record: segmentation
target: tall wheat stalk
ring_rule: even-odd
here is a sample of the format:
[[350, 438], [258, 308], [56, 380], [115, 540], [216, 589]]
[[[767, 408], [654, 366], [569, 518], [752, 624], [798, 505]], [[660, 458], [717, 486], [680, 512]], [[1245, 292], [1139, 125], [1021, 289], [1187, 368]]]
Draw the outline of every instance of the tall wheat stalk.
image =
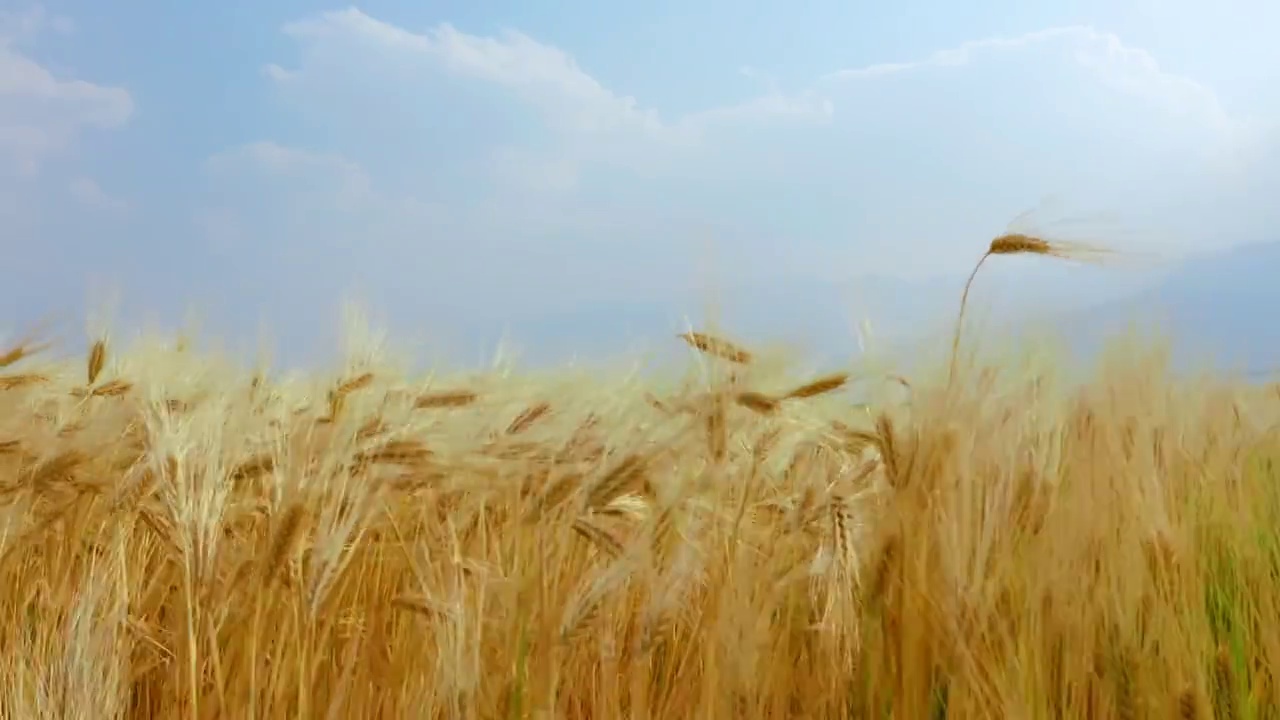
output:
[[948, 381], [954, 381], [964, 321], [970, 289], [976, 276], [988, 258], [994, 256], [1035, 255], [1052, 257], [1065, 260], [1083, 262], [1098, 262], [1107, 252], [1098, 247], [1076, 243], [1062, 242], [1050, 242], [1042, 238], [1021, 233], [1009, 233], [997, 237], [991, 241], [988, 248], [976, 263], [967, 279], [962, 292], [952, 345]]

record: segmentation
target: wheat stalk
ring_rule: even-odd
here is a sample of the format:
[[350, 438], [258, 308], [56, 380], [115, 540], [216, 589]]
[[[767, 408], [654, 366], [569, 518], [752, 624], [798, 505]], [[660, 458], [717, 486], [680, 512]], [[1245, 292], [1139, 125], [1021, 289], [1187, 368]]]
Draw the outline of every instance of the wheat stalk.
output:
[[779, 400], [759, 392], [747, 391], [736, 394], [734, 399], [739, 405], [761, 414], [767, 415], [776, 412], [780, 406]]
[[105, 339], [99, 339], [93, 343], [87, 359], [87, 385], [93, 385], [104, 367], [107, 355], [107, 348]]
[[0, 391], [8, 391], [33, 385], [48, 383], [48, 378], [44, 375], [32, 373], [3, 376], [0, 379]]
[[117, 397], [128, 393], [133, 387], [132, 383], [118, 379], [114, 379], [106, 383], [93, 389], [91, 395], [95, 397]]
[[235, 481], [249, 481], [275, 471], [276, 463], [274, 456], [268, 452], [253, 456], [235, 466], [230, 475], [231, 479]]
[[750, 352], [727, 340], [704, 333], [691, 331], [677, 336], [692, 347], [705, 354], [720, 358], [736, 364], [750, 364], [754, 358]]
[[1020, 233], [1007, 233], [993, 239], [984, 253], [976, 263], [966, 281], [961, 295], [960, 306], [953, 338], [950, 367], [948, 377], [949, 384], [954, 380], [964, 319], [967, 307], [967, 303], [973, 281], [989, 257], [997, 256], [1032, 255], [1051, 257], [1064, 260], [1086, 262], [1097, 262], [1110, 253], [1106, 250], [1097, 246], [1068, 242], [1052, 242], [1036, 236]]
[[584, 515], [575, 519], [572, 526], [575, 532], [591, 544], [612, 557], [616, 558], [622, 555], [624, 548], [622, 541], [615, 534], [602, 524], [588, 515]]
[[551, 407], [550, 403], [544, 401], [527, 408], [514, 418], [506, 430], [506, 434], [511, 435], [520, 434], [546, 415], [550, 411]]
[[1177, 703], [1178, 711], [1180, 720], [1197, 720], [1200, 716], [1200, 703], [1196, 692], [1193, 687], [1188, 687], [1178, 694]]
[[336, 395], [343, 396], [348, 395], [362, 389], [369, 387], [372, 383], [375, 377], [372, 372], [366, 372], [360, 375], [341, 382], [335, 387], [334, 392]]
[[391, 601], [392, 607], [432, 620], [439, 620], [443, 618], [453, 618], [457, 616], [456, 610], [451, 606], [423, 595], [406, 595], [395, 596]]
[[595, 619], [604, 600], [612, 590], [628, 578], [632, 570], [632, 563], [625, 559], [617, 561], [582, 584], [566, 608], [560, 624], [558, 635], [563, 643], [571, 643], [577, 640]]
[[0, 368], [7, 367], [48, 349], [51, 345], [47, 343], [36, 344], [29, 340], [25, 340], [17, 344], [0, 354]]
[[1236, 697], [1235, 678], [1230, 651], [1223, 643], [1215, 654], [1214, 673], [1214, 694], [1216, 717], [1220, 720], [1235, 720], [1238, 716], [1238, 705]]
[[642, 477], [645, 471], [646, 459], [640, 454], [630, 454], [606, 473], [593, 485], [588, 490], [586, 504], [588, 508], [597, 509], [603, 508], [624, 491]]
[[479, 398], [475, 392], [467, 390], [456, 390], [420, 395], [414, 402], [414, 409], [450, 408], [463, 407], [473, 403]]
[[802, 399], [814, 397], [836, 391], [844, 386], [848, 381], [850, 376], [846, 373], [834, 373], [819, 378], [797, 387], [784, 395], [785, 399]]
[[294, 503], [285, 513], [279, 524], [271, 543], [264, 567], [264, 573], [266, 577], [284, 578], [283, 572], [297, 543], [298, 539], [302, 534], [306, 520], [306, 509], [301, 503]]

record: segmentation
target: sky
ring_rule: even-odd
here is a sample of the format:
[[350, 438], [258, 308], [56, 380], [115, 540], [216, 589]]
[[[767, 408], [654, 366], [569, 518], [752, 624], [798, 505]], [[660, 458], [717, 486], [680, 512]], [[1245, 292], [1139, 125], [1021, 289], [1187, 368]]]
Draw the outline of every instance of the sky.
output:
[[1070, 227], [1096, 241], [1172, 256], [1278, 239], [1280, 175], [1280, 49], [1267, 33], [1280, 22], [1280, 5], [1255, 1], [1125, 0], [1048, 4], [989, 2], [807, 3], [652, 2], [630, 6], [590, 2], [377, 0], [356, 7], [300, 0], [189, 2], [0, 1], [0, 215], [6, 247], [0, 319], [11, 324], [94, 306], [171, 322], [193, 308], [224, 332], [253, 334], [264, 323], [297, 339], [331, 324], [343, 299], [361, 298], [399, 327], [442, 337], [477, 324], [555, 316], [578, 308], [647, 303], [723, 282], [767, 290], [874, 275], [917, 280], [964, 272], [989, 239], [1029, 209], [1032, 220], [1093, 219]]

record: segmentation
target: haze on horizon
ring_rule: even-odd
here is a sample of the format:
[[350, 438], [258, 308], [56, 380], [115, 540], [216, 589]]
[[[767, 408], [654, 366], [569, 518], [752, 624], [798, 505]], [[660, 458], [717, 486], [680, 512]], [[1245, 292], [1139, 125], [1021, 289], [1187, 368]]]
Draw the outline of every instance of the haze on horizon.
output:
[[[1160, 260], [1143, 269], [1077, 271], [1030, 262], [991, 268], [982, 292], [995, 305], [1066, 314], [1142, 294], [1189, 253], [1223, 257], [1246, 244], [1280, 242], [1279, 48], [1270, 40], [1280, 6], [1237, 0], [1210, 7], [1190, 2], [1088, 1], [1057, 9], [1000, 0], [963, 8], [934, 0], [858, 8], [828, 0], [798, 7], [776, 4], [745, 13], [724, 0], [614, 7], [574, 0], [556, 3], [375, 1], [352, 7], [304, 0], [119, 6], [69, 0], [0, 11], [0, 216], [8, 245], [0, 331], [52, 316], [78, 326], [89, 302], [118, 294], [122, 322], [176, 324], [194, 306], [217, 334], [252, 340], [265, 322], [287, 354], [303, 356], [331, 340], [342, 301], [358, 296], [398, 335], [474, 350], [506, 329], [545, 355], [616, 348], [628, 335], [665, 337], [670, 321], [715, 295], [767, 332], [831, 335], [865, 315], [890, 333], [909, 334], [934, 322], [987, 240], [1028, 209], [1031, 223]], [[1233, 269], [1216, 280], [1228, 286], [1242, 281]], [[1259, 283], [1266, 269], [1244, 262]]]

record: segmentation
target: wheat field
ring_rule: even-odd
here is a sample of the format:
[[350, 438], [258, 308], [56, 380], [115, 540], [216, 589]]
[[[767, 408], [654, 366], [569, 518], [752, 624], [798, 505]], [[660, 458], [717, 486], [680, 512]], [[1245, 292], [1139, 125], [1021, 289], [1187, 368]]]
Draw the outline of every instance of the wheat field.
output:
[[1275, 486], [1280, 392], [1223, 378], [1174, 378], [1157, 348], [1116, 345], [1082, 383], [1042, 356], [1012, 351], [989, 363], [961, 351], [958, 331], [948, 364], [907, 379], [866, 366], [801, 378], [783, 362], [710, 334], [688, 333], [688, 370], [663, 382], [638, 375], [526, 374], [504, 370], [411, 378], [375, 355], [353, 356], [339, 372], [275, 379], [158, 338], [119, 351], [100, 337], [86, 359], [54, 358], [31, 343], [15, 344], [0, 360], [0, 716], [11, 718], [1220, 718], [1280, 718], [1271, 669], [1280, 667], [1280, 493]]

